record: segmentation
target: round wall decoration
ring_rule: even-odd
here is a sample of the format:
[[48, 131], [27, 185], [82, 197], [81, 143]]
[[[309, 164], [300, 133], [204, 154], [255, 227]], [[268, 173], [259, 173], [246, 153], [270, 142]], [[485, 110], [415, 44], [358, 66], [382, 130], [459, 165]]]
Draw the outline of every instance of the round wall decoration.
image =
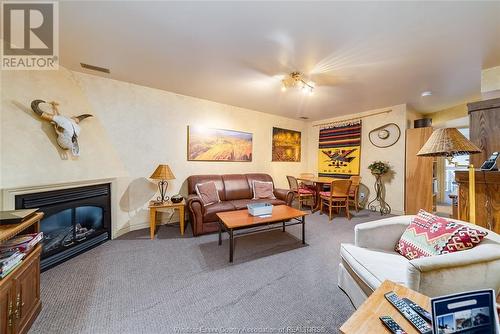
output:
[[400, 128], [394, 123], [389, 123], [375, 129], [369, 132], [369, 139], [372, 144], [377, 147], [384, 148], [389, 147], [395, 144], [399, 140], [401, 133]]

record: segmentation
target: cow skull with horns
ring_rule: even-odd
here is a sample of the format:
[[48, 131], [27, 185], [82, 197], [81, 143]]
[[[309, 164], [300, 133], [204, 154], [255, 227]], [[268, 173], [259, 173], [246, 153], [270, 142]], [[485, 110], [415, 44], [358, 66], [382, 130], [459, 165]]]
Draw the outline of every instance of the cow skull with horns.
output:
[[89, 114], [84, 114], [73, 117], [61, 116], [57, 108], [58, 104], [57, 102], [48, 102], [52, 107], [52, 113], [43, 112], [39, 107], [39, 103], [46, 103], [45, 101], [37, 99], [31, 102], [31, 109], [44, 120], [51, 122], [54, 126], [57, 136], [57, 142], [60, 147], [66, 150], [71, 149], [72, 154], [75, 156], [79, 156], [79, 151], [78, 138], [80, 131], [80, 126], [77, 124], [84, 119], [93, 116]]

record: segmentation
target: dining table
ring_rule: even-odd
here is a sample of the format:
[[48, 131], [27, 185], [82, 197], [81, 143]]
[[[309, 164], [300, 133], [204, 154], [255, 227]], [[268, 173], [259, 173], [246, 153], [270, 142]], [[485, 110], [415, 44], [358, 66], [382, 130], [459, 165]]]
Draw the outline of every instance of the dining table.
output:
[[329, 177], [300, 177], [301, 176], [297, 177], [298, 182], [299, 181], [313, 183], [315, 186], [315, 207], [311, 210], [312, 212], [313, 213], [320, 210], [320, 192], [322, 191], [325, 184], [331, 184], [331, 182], [338, 179], [339, 178]]

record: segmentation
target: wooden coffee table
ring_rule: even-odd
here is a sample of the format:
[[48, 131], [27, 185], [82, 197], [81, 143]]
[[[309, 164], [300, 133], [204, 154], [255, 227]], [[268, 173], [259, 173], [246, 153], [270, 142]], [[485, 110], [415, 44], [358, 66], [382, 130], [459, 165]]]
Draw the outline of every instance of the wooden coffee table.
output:
[[[302, 243], [305, 244], [305, 217], [307, 213], [285, 205], [273, 206], [272, 216], [268, 217], [259, 217], [250, 215], [247, 209], [234, 211], [216, 213], [219, 219], [219, 247], [222, 243], [222, 230], [224, 229], [229, 235], [230, 244], [229, 249], [229, 261], [233, 263], [234, 243], [234, 238], [238, 236], [271, 230], [280, 229], [284, 232], [287, 226], [302, 224]], [[237, 233], [234, 231], [252, 229], [249, 231], [244, 231]]]

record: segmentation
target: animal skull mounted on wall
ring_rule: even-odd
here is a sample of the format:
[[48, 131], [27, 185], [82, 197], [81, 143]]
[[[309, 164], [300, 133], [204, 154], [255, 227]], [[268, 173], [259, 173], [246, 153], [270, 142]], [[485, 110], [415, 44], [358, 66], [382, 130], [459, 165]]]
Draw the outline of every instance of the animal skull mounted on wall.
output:
[[79, 152], [78, 137], [80, 133], [80, 126], [78, 125], [83, 119], [94, 116], [88, 114], [84, 114], [73, 117], [62, 116], [57, 109], [58, 103], [56, 102], [49, 102], [52, 108], [52, 113], [42, 111], [39, 107], [39, 103], [46, 103], [45, 101], [37, 99], [31, 102], [31, 109], [44, 120], [51, 122], [54, 126], [57, 136], [57, 142], [60, 147], [66, 150], [70, 150], [74, 156], [79, 156]]

